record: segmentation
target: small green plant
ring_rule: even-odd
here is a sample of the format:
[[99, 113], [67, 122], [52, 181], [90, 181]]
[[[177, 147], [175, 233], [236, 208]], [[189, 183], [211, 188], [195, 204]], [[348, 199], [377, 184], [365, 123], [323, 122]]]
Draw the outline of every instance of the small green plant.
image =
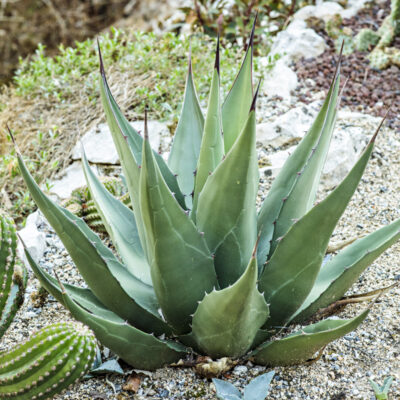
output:
[[326, 307], [342, 297], [360, 275], [379, 255], [400, 238], [400, 219], [351, 244], [322, 266], [331, 235], [358, 185], [374, 147], [379, 128], [347, 176], [326, 198], [315, 205], [314, 201], [337, 115], [340, 80], [340, 62], [325, 100], [312, 127], [285, 163], [257, 213], [256, 202], [259, 180], [256, 144], [256, 104], [258, 89], [253, 93], [252, 70], [253, 30], [240, 70], [224, 102], [220, 102], [220, 55], [218, 41], [207, 111], [204, 118], [194, 86], [192, 64], [190, 60], [182, 109], [168, 161], [150, 147], [145, 113], [144, 137], [134, 130], [122, 113], [111, 93], [100, 55], [100, 86], [102, 102], [121, 163], [132, 205], [132, 211], [119, 201], [103, 186], [90, 167], [82, 150], [83, 168], [91, 195], [120, 258], [115, 255], [83, 221], [48, 198], [34, 181], [18, 152], [19, 167], [32, 197], [62, 241], [88, 286], [84, 288], [61, 284], [34, 262], [26, 250], [31, 267], [43, 286], [70, 311], [74, 317], [90, 327], [100, 341], [133, 367], [153, 369], [178, 360], [191, 349], [200, 354], [212, 357], [249, 358], [259, 364], [271, 366], [296, 364], [311, 358], [324, 346], [358, 327], [368, 315], [369, 309], [350, 319], [324, 319], [285, 336], [288, 325], [309, 320], [318, 309]]
[[244, 389], [243, 396], [241, 393], [234, 385], [228, 382], [218, 379], [214, 378], [213, 380], [216, 390], [218, 399], [225, 400], [264, 400], [268, 394], [269, 390], [269, 386], [271, 382], [274, 375], [274, 371], [261, 375], [251, 381]]
[[381, 385], [377, 384], [376, 382], [371, 379], [369, 379], [369, 381], [374, 391], [375, 397], [376, 395], [376, 400], [387, 400], [389, 399], [388, 394], [393, 381], [393, 377], [389, 376], [390, 377], [385, 378], [384, 383]]
[[0, 353], [0, 399], [29, 400], [40, 400], [49, 399], [83, 377], [90, 369], [93, 364], [96, 354], [96, 340], [92, 332], [82, 324], [74, 322], [75, 323], [60, 323], [51, 325], [42, 329], [30, 337], [25, 343], [17, 345], [13, 349]]
[[400, 50], [390, 46], [396, 36], [400, 34], [400, 0], [391, 0], [391, 14], [385, 18], [380, 28], [376, 32], [367, 28], [362, 29], [356, 36], [354, 39], [356, 49], [360, 51], [369, 51], [372, 46], [373, 48], [372, 52], [369, 55], [370, 65], [374, 68], [381, 69], [385, 69], [391, 64], [400, 66]]
[[18, 310], [23, 302], [25, 290], [27, 282], [27, 273], [25, 268], [16, 259], [17, 239], [15, 225], [12, 220], [4, 216], [0, 212], [0, 233], [1, 237], [0, 250], [0, 336], [0, 340], [13, 320]]

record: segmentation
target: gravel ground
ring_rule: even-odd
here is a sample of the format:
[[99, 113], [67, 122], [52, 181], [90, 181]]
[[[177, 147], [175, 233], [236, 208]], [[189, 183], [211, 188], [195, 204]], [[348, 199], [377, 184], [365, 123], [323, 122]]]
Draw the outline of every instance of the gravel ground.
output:
[[[368, 53], [356, 51], [351, 54], [343, 56], [341, 72], [343, 77], [349, 79], [343, 92], [342, 103], [354, 110], [377, 116], [385, 115], [387, 108], [391, 107], [386, 124], [395, 130], [400, 131], [400, 120], [398, 116], [400, 112], [400, 67], [393, 65], [383, 71], [374, 69], [369, 66]], [[313, 93], [322, 89], [327, 90], [331, 81], [327, 77], [332, 76], [336, 66], [337, 53], [335, 49], [334, 41], [329, 37], [324, 29], [317, 30], [319, 35], [323, 36], [328, 45], [328, 49], [323, 54], [316, 58], [302, 59], [295, 63], [294, 69], [298, 76], [300, 88], [302, 89], [302, 100], [306, 102], [311, 100]], [[354, 17], [350, 19], [344, 19], [341, 28], [351, 29], [353, 37], [363, 28], [377, 29], [382, 23], [384, 19], [390, 12], [390, 0], [372, 2], [370, 7], [363, 9]], [[397, 36], [391, 46], [400, 49], [400, 36]]]
[[[400, 287], [395, 287], [374, 305], [369, 316], [359, 329], [328, 345], [319, 361], [306, 365], [275, 369], [276, 374], [272, 383], [269, 399], [373, 399], [374, 395], [368, 381], [369, 377], [381, 383], [386, 376], [391, 375], [395, 377], [391, 392], [392, 399], [400, 399]], [[400, 137], [398, 133], [385, 127], [378, 138], [374, 152], [365, 174], [347, 210], [343, 216], [333, 236], [333, 242], [367, 233], [400, 217], [400, 180], [398, 172], [400, 168]], [[136, 393], [122, 389], [133, 371], [123, 363], [125, 376], [110, 375], [86, 380], [74, 386], [54, 399], [215, 399], [215, 393], [211, 381], [197, 377], [192, 369], [163, 368], [151, 373], [139, 374], [140, 384]], [[35, 307], [29, 295], [38, 289], [38, 281], [31, 277], [25, 303], [0, 344], [0, 350], [5, 349], [27, 338], [31, 332], [51, 323], [70, 319], [69, 313], [50, 296], [41, 307]], [[361, 293], [391, 284], [400, 278], [400, 242], [387, 251], [372, 265], [365, 272], [352, 288], [351, 293]], [[46, 235], [48, 249], [39, 263], [49, 271], [56, 270], [62, 280], [77, 284], [83, 283], [62, 244], [51, 229], [44, 222], [40, 228]], [[252, 377], [266, 371], [265, 368], [247, 363], [236, 367], [224, 377], [242, 389]], [[261, 97], [259, 104], [261, 120], [272, 118], [299, 104], [295, 95], [291, 102], [278, 102]], [[365, 308], [365, 304], [348, 306], [339, 317], [352, 317]], [[262, 177], [260, 184], [260, 197], [264, 195], [271, 183], [270, 177]], [[327, 193], [322, 187], [318, 197], [323, 198]], [[268, 149], [259, 148], [261, 157]], [[110, 356], [106, 349], [102, 356]], [[372, 133], [370, 127], [366, 133]], [[163, 146], [168, 147], [167, 141]]]

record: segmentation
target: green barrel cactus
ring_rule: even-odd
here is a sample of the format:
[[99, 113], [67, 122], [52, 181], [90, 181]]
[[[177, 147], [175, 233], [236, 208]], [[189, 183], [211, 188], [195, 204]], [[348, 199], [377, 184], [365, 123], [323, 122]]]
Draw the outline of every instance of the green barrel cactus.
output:
[[393, 47], [389, 47], [397, 35], [400, 35], [400, 0], [391, 0], [391, 14], [385, 18], [380, 28], [376, 32], [367, 28], [362, 29], [356, 36], [354, 39], [354, 44], [357, 50], [362, 51], [368, 51], [372, 46], [374, 48], [368, 57], [370, 61], [370, 65], [374, 68], [380, 69], [384, 69], [391, 65], [395, 65], [400, 66], [400, 50]]
[[18, 345], [11, 350], [0, 353], [0, 399], [29, 400], [39, 400], [52, 398], [53, 396], [77, 381], [90, 370], [96, 355], [96, 339], [92, 332], [81, 323], [75, 322], [71, 323], [60, 323], [51, 325], [42, 329], [30, 337], [25, 343]]
[[17, 239], [15, 226], [12, 220], [0, 214], [0, 232], [1, 236], [0, 253], [0, 340], [14, 318], [16, 313], [23, 302], [25, 290], [27, 282], [27, 274], [26, 270], [21, 264], [17, 262], [16, 257]]
[[[72, 191], [71, 196], [63, 201], [62, 204], [66, 209], [84, 220], [89, 227], [93, 230], [100, 233], [106, 233], [107, 231], [102, 221], [101, 216], [92, 197], [87, 185], [86, 185]], [[121, 179], [114, 177], [101, 177], [101, 182], [104, 186], [112, 195], [116, 197], [128, 207], [132, 209], [129, 193], [127, 193], [125, 188]]]
[[219, 45], [217, 49], [207, 110], [204, 116], [196, 94], [190, 59], [182, 111], [167, 162], [150, 147], [146, 122], [143, 137], [128, 123], [111, 94], [100, 55], [100, 91], [105, 113], [118, 151], [132, 204], [132, 211], [109, 193], [90, 168], [83, 152], [83, 168], [91, 194], [119, 256], [115, 255], [82, 220], [48, 198], [34, 181], [17, 150], [20, 170], [34, 200], [61, 239], [88, 286], [83, 288], [59, 282], [44, 270], [26, 253], [33, 270], [43, 286], [69, 310], [75, 318], [91, 328], [100, 342], [134, 367], [151, 370], [180, 359], [190, 350], [212, 357], [249, 357], [257, 363], [270, 366], [295, 364], [308, 359], [327, 344], [357, 328], [368, 315], [369, 309], [350, 319], [326, 319], [307, 326], [287, 336], [282, 335], [291, 324], [307, 321], [318, 310], [341, 298], [368, 265], [400, 237], [400, 219], [353, 243], [322, 265], [331, 235], [358, 185], [374, 147], [376, 133], [347, 176], [324, 200], [315, 205], [316, 193], [335, 124], [339, 94], [340, 62], [318, 116], [309, 131], [288, 159], [257, 211], [256, 204], [259, 180], [256, 145], [256, 102], [258, 89], [253, 93], [252, 71], [253, 31], [240, 71], [224, 102], [220, 100]]

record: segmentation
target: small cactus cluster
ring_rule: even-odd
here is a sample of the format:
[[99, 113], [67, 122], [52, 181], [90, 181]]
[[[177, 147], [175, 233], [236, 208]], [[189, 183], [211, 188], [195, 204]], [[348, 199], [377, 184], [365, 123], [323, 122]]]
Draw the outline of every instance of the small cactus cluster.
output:
[[[64, 201], [62, 206], [75, 215], [82, 218], [93, 231], [100, 233], [107, 233], [106, 229], [102, 221], [101, 216], [91, 195], [90, 191], [86, 185], [85, 185], [72, 191], [71, 196]], [[127, 206], [131, 208], [131, 203], [130, 198], [123, 184], [121, 179], [114, 177], [102, 177], [101, 181], [105, 187], [110, 193]]]
[[1, 234], [0, 257], [0, 338], [2, 337], [12, 321], [23, 301], [24, 294], [27, 281], [27, 274], [25, 268], [16, 262], [16, 253], [17, 241], [15, 225], [12, 220], [0, 214], [0, 230]]
[[73, 383], [77, 381], [89, 371], [95, 359], [96, 351], [96, 341], [92, 332], [84, 324], [74, 322], [72, 323], [62, 323], [54, 324], [40, 330], [34, 334], [25, 342], [6, 352], [0, 353], [0, 399], [29, 400], [39, 400], [51, 398], [54, 394], [59, 393]]
[[381, 26], [376, 32], [366, 28], [361, 30], [354, 39], [354, 43], [357, 50], [362, 51], [368, 51], [371, 47], [375, 47], [368, 57], [372, 68], [384, 69], [391, 65], [395, 65], [400, 66], [400, 50], [390, 46], [396, 36], [400, 34], [400, 0], [392, 0], [391, 5], [391, 11], [390, 15], [386, 17]]

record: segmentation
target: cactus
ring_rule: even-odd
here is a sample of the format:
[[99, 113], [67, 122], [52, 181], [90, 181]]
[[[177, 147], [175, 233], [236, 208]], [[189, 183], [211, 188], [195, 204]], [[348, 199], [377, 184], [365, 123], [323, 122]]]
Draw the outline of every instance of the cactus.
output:
[[27, 276], [26, 269], [16, 261], [16, 254], [17, 240], [15, 226], [12, 220], [0, 214], [1, 241], [0, 254], [0, 338], [2, 337], [12, 321], [23, 301], [27, 280]]
[[[74, 190], [69, 198], [64, 200], [62, 204], [66, 209], [75, 215], [84, 219], [88, 226], [93, 230], [100, 233], [106, 233], [107, 231], [101, 219], [99, 212], [87, 186], [86, 185]], [[117, 197], [120, 201], [130, 208], [131, 208], [130, 197], [123, 185], [122, 180], [114, 177], [102, 177], [101, 181], [105, 187], [112, 195]]]
[[72, 323], [57, 323], [44, 328], [31, 336], [25, 343], [18, 345], [11, 350], [0, 353], [0, 399], [29, 400], [38, 400], [51, 398], [54, 394], [59, 393], [73, 383], [77, 381], [89, 371], [94, 361], [96, 353], [96, 341], [94, 336], [88, 328], [80, 323], [74, 322]]
[[369, 55], [370, 64], [373, 68], [384, 69], [391, 65], [396, 65], [400, 66], [400, 50], [390, 46], [396, 36], [400, 34], [400, 0], [392, 0], [391, 5], [391, 14], [385, 18], [380, 28], [375, 32], [370, 29], [364, 28], [358, 33], [354, 39], [354, 44], [357, 50], [362, 51], [367, 51], [372, 47], [374, 47], [372, 51]]
[[100, 341], [135, 368], [153, 369], [178, 360], [189, 350], [211, 357], [244, 357], [268, 366], [296, 364], [308, 359], [330, 342], [357, 328], [368, 315], [369, 308], [352, 319], [328, 319], [317, 322], [287, 336], [271, 337], [291, 324], [307, 321], [318, 311], [341, 298], [365, 269], [386, 249], [400, 238], [400, 219], [352, 243], [322, 266], [332, 232], [356, 189], [373, 149], [379, 128], [345, 179], [322, 201], [314, 205], [318, 184], [333, 132], [338, 106], [340, 78], [340, 61], [323, 105], [313, 125], [284, 165], [257, 213], [256, 202], [259, 181], [256, 145], [256, 104], [258, 88], [253, 95], [252, 71], [254, 26], [248, 47], [237, 77], [224, 102], [219, 101], [219, 40], [217, 47], [207, 111], [204, 117], [196, 95], [190, 60], [182, 111], [176, 130], [168, 162], [151, 149], [145, 120], [143, 138], [125, 119], [110, 91], [100, 53], [100, 91], [108, 123], [118, 151], [132, 204], [132, 210], [116, 199], [101, 183], [90, 167], [82, 150], [83, 167], [91, 197], [118, 253], [118, 258], [81, 219], [52, 201], [43, 193], [26, 168], [21, 154], [17, 148], [18, 163], [23, 177], [34, 200], [61, 239], [88, 287], [82, 288], [65, 284], [65, 290], [57, 280], [37, 265], [26, 250], [31, 267], [43, 286], [70, 311], [75, 318], [89, 326]]

